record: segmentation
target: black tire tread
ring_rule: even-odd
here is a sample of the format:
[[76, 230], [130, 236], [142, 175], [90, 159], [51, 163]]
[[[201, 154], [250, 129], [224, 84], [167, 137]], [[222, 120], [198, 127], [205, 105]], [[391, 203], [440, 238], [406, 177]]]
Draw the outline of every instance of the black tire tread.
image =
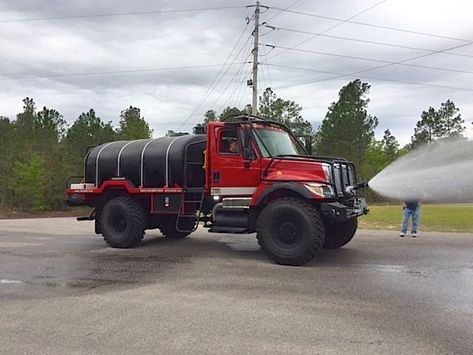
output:
[[[131, 214], [132, 224], [132, 229], [130, 233], [129, 232], [129, 237], [126, 241], [117, 243], [117, 242], [113, 240], [107, 231], [108, 229], [104, 223], [102, 217], [100, 220], [100, 228], [102, 232], [103, 237], [106, 243], [112, 247], [117, 248], [132, 248], [138, 246], [141, 242], [144, 236], [144, 232], [147, 222], [146, 214], [140, 204], [136, 200], [131, 197], [127, 196], [119, 196], [109, 200], [109, 202], [114, 201], [121, 203], [126, 206], [126, 207]], [[104, 209], [107, 209], [107, 204], [105, 204]], [[103, 209], [102, 212], [103, 215]]]
[[355, 218], [342, 223], [334, 224], [326, 228], [326, 236], [324, 244], [324, 249], [337, 249], [347, 244], [352, 240], [355, 235], [358, 226], [357, 219]]
[[[300, 266], [305, 264], [314, 258], [315, 255], [322, 249], [324, 242], [324, 223], [317, 209], [312, 205], [300, 198], [294, 197], [283, 197], [273, 201], [263, 209], [257, 221], [256, 229], [257, 231], [257, 241], [263, 251], [274, 261], [279, 264], [285, 265]], [[262, 231], [265, 226], [270, 220], [271, 208], [266, 208], [276, 204], [291, 204], [296, 206], [300, 209], [307, 213], [312, 221], [312, 229], [310, 246], [301, 256], [291, 259], [281, 258], [270, 251], [265, 244], [264, 239], [262, 235]]]
[[180, 232], [176, 230], [176, 218], [170, 217], [168, 218], [163, 218], [158, 227], [160, 231], [166, 238], [171, 239], [181, 239], [186, 237], [192, 233], [190, 232]]

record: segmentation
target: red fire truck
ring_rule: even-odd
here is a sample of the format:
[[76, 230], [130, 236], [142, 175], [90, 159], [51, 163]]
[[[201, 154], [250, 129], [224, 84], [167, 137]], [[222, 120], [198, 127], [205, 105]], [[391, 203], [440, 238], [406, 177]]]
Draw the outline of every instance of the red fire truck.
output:
[[102, 235], [111, 247], [128, 248], [137, 246], [143, 238], [145, 230], [158, 228], [166, 238], [182, 238], [194, 232], [200, 223], [212, 233], [255, 233], [262, 250], [275, 262], [286, 265], [302, 265], [309, 261], [323, 248], [338, 248], [348, 243], [355, 235], [358, 217], [368, 212], [363, 198], [358, 197], [358, 190], [366, 185], [357, 182], [354, 165], [344, 159], [309, 155], [297, 138], [281, 123], [252, 116], [244, 115], [231, 122], [209, 122], [206, 133], [130, 141], [116, 141], [100, 145], [89, 150], [85, 158], [85, 173], [80, 183], [71, 184], [66, 191], [66, 203], [71, 206], [89, 206], [93, 208], [92, 214], [77, 220], [95, 220], [95, 232]]

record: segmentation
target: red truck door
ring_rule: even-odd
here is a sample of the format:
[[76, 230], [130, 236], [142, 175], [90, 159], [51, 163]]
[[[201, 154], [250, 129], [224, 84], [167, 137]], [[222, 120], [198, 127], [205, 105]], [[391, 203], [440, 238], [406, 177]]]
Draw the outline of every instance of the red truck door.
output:
[[243, 159], [243, 147], [242, 134], [241, 130], [237, 127], [220, 126], [215, 129], [211, 169], [211, 194], [221, 196], [251, 196], [255, 191], [261, 180], [261, 164], [257, 157], [256, 153], [253, 148], [252, 152], [254, 159], [250, 160]]

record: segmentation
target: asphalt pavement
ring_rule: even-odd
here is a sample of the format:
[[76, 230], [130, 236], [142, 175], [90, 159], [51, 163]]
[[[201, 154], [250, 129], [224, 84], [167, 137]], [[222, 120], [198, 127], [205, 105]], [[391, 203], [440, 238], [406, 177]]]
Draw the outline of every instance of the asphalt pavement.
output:
[[74, 218], [0, 220], [0, 354], [32, 353], [51, 354], [204, 354], [246, 353], [263, 354], [473, 354], [473, 234], [423, 233], [417, 238], [399, 238], [397, 232], [360, 230], [352, 242], [340, 250], [323, 250], [310, 265], [302, 267], [279, 266], [271, 262], [260, 250], [253, 235], [209, 234], [201, 228], [184, 240], [167, 240], [156, 231], [148, 231], [141, 247], [125, 250], [108, 248], [99, 235], [94, 235], [92, 222], [76, 222]]

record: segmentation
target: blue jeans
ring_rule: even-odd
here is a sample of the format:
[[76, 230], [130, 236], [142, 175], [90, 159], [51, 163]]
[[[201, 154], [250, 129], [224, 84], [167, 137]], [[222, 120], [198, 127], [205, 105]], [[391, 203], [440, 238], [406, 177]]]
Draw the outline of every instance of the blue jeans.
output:
[[412, 217], [412, 227], [411, 232], [414, 234], [418, 233], [417, 232], [418, 225], [419, 223], [420, 209], [418, 206], [417, 208], [412, 210], [407, 208], [404, 208], [403, 213], [403, 219], [401, 229], [401, 233], [406, 235], [407, 231], [410, 217]]

